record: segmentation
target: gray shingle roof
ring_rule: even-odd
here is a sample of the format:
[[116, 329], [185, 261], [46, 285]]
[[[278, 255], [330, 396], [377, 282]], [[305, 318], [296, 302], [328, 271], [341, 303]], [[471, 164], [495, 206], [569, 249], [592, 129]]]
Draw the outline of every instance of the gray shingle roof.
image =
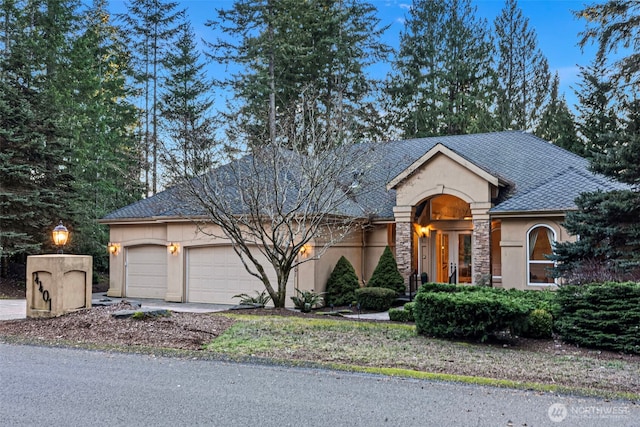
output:
[[[562, 211], [575, 209], [574, 199], [582, 192], [601, 190], [606, 191], [625, 187], [602, 176], [589, 172], [587, 160], [528, 133], [520, 131], [508, 131], [492, 133], [424, 138], [389, 142], [376, 148], [377, 154], [371, 157], [376, 164], [361, 178], [367, 182], [375, 183], [375, 188], [356, 197], [353, 206], [344, 207], [346, 212], [359, 216], [363, 214], [376, 218], [393, 218], [393, 207], [395, 203], [395, 190], [387, 191], [384, 185], [398, 175], [437, 144], [441, 144], [492, 175], [509, 184], [491, 212]], [[172, 188], [108, 214], [103, 220], [139, 219], [168, 216], [178, 216], [185, 207], [179, 205], [176, 188]]]

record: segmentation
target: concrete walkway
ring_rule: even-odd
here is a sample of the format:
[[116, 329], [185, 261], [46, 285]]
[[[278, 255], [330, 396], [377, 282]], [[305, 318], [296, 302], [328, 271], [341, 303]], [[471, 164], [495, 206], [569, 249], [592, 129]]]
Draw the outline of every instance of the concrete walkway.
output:
[[[112, 304], [125, 300], [132, 303], [139, 303], [141, 307], [163, 309], [178, 312], [209, 313], [229, 310], [233, 305], [198, 303], [181, 303], [169, 302], [159, 299], [133, 299], [108, 297], [103, 293], [93, 294], [92, 305], [94, 306]], [[0, 320], [22, 319], [26, 318], [26, 299], [0, 299]], [[374, 313], [347, 315], [345, 317], [357, 319], [378, 320], [389, 320], [389, 315], [387, 311], [382, 313]]]
[[26, 299], [0, 299], [0, 320], [6, 320], [21, 319], [26, 318]]

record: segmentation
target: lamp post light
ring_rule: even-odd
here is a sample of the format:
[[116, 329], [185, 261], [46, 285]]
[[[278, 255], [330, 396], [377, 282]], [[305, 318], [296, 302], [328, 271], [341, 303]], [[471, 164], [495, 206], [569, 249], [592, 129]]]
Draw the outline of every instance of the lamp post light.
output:
[[53, 237], [54, 244], [59, 247], [58, 253], [63, 254], [63, 246], [67, 243], [69, 232], [67, 228], [63, 224], [61, 220], [60, 220], [59, 224], [54, 228], [52, 233]]

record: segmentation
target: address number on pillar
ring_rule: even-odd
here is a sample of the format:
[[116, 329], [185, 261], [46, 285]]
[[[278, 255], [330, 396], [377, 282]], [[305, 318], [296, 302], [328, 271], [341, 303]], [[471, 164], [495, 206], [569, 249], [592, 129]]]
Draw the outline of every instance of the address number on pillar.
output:
[[42, 281], [40, 280], [37, 272], [35, 273], [34, 274], [34, 282], [38, 287], [38, 289], [42, 296], [43, 300], [48, 306], [48, 310], [51, 311], [51, 300], [50, 295], [48, 290], [44, 289]]

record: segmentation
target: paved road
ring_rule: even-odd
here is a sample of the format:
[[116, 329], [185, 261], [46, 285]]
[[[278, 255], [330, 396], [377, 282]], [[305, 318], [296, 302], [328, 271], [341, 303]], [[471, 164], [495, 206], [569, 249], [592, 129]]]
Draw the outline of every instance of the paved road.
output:
[[[0, 344], [0, 423], [4, 426], [223, 426], [403, 426], [625, 426], [640, 426], [640, 408], [627, 402], [606, 402], [598, 400], [439, 382], [410, 380], [330, 371], [157, 357], [81, 350]], [[619, 413], [615, 417], [602, 415], [602, 411]]]

